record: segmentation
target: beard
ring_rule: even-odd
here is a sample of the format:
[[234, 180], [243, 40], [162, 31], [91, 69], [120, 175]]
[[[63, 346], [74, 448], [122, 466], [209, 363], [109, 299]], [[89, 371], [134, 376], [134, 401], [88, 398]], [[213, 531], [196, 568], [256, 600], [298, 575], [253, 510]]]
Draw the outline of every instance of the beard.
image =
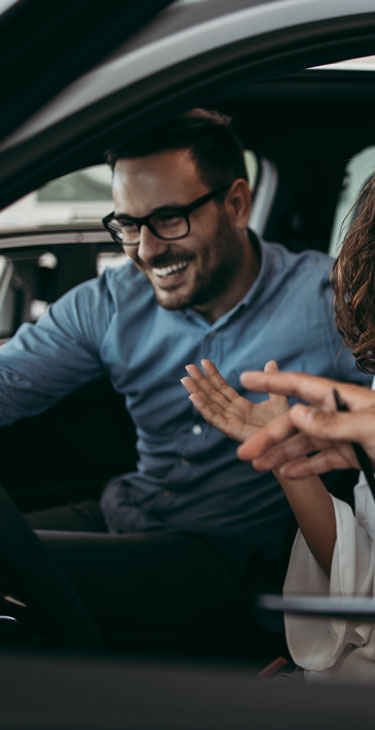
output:
[[[196, 268], [193, 282], [186, 293], [179, 292], [179, 285], [166, 289], [160, 290], [152, 283], [156, 299], [159, 305], [168, 310], [181, 310], [201, 306], [217, 299], [229, 289], [234, 278], [242, 265], [243, 251], [238, 235], [231, 227], [226, 213], [222, 211], [218, 217], [217, 227], [215, 232], [210, 239], [202, 242], [202, 247], [199, 255], [199, 264]], [[171, 252], [161, 260], [155, 261], [154, 265], [162, 266], [178, 262], [190, 258], [186, 254], [176, 250]], [[198, 256], [196, 254], [191, 261], [197, 260]]]

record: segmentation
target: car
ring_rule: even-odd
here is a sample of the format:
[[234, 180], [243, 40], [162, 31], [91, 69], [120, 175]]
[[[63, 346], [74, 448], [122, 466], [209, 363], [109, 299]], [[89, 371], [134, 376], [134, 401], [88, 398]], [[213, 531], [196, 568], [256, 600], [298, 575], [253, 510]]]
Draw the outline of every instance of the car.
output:
[[[14, 68], [14, 74], [5, 85], [0, 129], [0, 339], [7, 340], [23, 321], [35, 321], [47, 305], [73, 286], [101, 272], [103, 266], [121, 264], [124, 258], [100, 222], [111, 208], [110, 177], [103, 160], [105, 150], [117, 140], [127, 139], [195, 105], [218, 109], [232, 117], [246, 148], [253, 198], [251, 226], [266, 239], [281, 242], [294, 252], [310, 248], [334, 253], [344, 219], [374, 165], [375, 17], [371, 0], [358, 0], [355, 7], [346, 0], [237, 0], [182, 0], [137, 4], [136, 11], [121, 2], [67, 4], [52, 11], [46, 0], [17, 0], [0, 15], [3, 68]], [[358, 721], [364, 729], [372, 723], [371, 687], [299, 687], [297, 702], [294, 681], [258, 682], [253, 672], [280, 650], [279, 624], [268, 611], [258, 616], [263, 652], [256, 651], [246, 630], [246, 613], [253, 605], [234, 605], [230, 627], [219, 622], [210, 638], [186, 619], [184, 640], [166, 629], [113, 624], [112, 609], [100, 595], [104, 620], [100, 627], [101, 652], [95, 645], [96, 630], [85, 608], [77, 605], [74, 591], [41, 551], [33, 535], [24, 530], [8, 494], [22, 512], [93, 496], [111, 476], [131, 468], [136, 459], [135, 434], [129, 415], [107, 381], [101, 379], [75, 391], [46, 413], [1, 429], [2, 555], [10, 556], [8, 571], [17, 577], [39, 626], [30, 630], [27, 606], [5, 604], [2, 663], [4, 677], [0, 725], [5, 727], [214, 728], [308, 728], [324, 722], [331, 727], [351, 728]], [[16, 58], [23, 41], [24, 57]], [[72, 610], [76, 619], [64, 621]]]

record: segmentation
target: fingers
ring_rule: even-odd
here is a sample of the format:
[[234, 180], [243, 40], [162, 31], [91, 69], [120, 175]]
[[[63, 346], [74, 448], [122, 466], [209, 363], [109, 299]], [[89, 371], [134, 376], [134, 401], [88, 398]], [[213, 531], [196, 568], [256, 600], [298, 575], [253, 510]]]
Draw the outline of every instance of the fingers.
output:
[[212, 362], [208, 360], [202, 360], [203, 373], [195, 364], [186, 366], [189, 377], [182, 378], [181, 382], [189, 393], [190, 400], [206, 421], [234, 440], [242, 441], [254, 431], [253, 423], [247, 423], [246, 418], [253, 407], [250, 401], [238, 395], [236, 391], [228, 385]]
[[[277, 406], [280, 411], [285, 410], [285, 411], [289, 409], [289, 404], [287, 399], [284, 395], [269, 393], [269, 400], [274, 403], [272, 405]], [[274, 360], [270, 360], [272, 361], [267, 362], [264, 368], [264, 372], [272, 374], [273, 373], [279, 373], [279, 368], [277, 362]]]
[[217, 407], [216, 404], [211, 404], [205, 400], [200, 394], [191, 394], [189, 397], [194, 406], [206, 421], [220, 430], [224, 431], [226, 425], [225, 420], [225, 416], [222, 410]]
[[331, 442], [309, 436], [302, 433], [297, 433], [271, 448], [253, 459], [254, 468], [261, 471], [277, 468], [285, 464], [307, 455], [314, 451], [320, 450], [331, 446]]
[[243, 444], [237, 452], [240, 459], [253, 461], [254, 468], [261, 470], [271, 469], [295, 460], [315, 450], [322, 450], [328, 446], [337, 451], [337, 442], [350, 442], [355, 441], [362, 444], [371, 458], [375, 458], [375, 437], [371, 438], [375, 431], [375, 412], [371, 409], [349, 412], [324, 412], [308, 406], [297, 404], [285, 414], [276, 419]]
[[182, 384], [190, 394], [189, 398], [194, 406], [207, 422], [222, 430], [224, 415], [224, 409], [219, 407], [212, 399], [208, 398], [206, 394], [199, 390], [199, 387], [191, 377], [185, 377], [180, 380]]
[[[241, 380], [246, 387], [263, 392], [272, 392], [271, 398], [282, 398], [286, 395], [296, 396], [310, 402], [313, 406], [298, 404], [275, 419], [242, 444], [237, 451], [238, 457], [245, 461], [252, 461], [255, 469], [264, 470], [282, 466], [284, 475], [297, 478], [335, 468], [346, 468], [358, 465], [349, 442], [359, 442], [371, 458], [375, 459], [375, 406], [375, 393], [366, 388], [299, 373], [280, 373], [276, 361], [269, 361], [262, 372], [251, 371], [242, 374]], [[189, 377], [182, 378], [181, 382], [189, 393], [191, 401], [206, 421], [240, 441], [249, 436], [249, 430], [245, 431], [246, 418], [241, 410], [241, 402], [245, 400], [248, 409], [250, 402], [240, 397], [236, 391], [230, 387], [210, 360], [204, 359], [202, 363], [203, 372], [194, 364], [186, 366]], [[338, 389], [344, 401], [352, 410], [348, 412], [336, 411], [333, 393], [334, 386]], [[317, 450], [321, 453], [305, 458], [307, 454]], [[347, 453], [343, 454], [344, 445]]]
[[[344, 412], [323, 412], [311, 407], [298, 404], [292, 408], [290, 414], [291, 420], [296, 428], [311, 436], [315, 436], [332, 441], [340, 441], [357, 442], [366, 448], [373, 442], [373, 449], [375, 452], [375, 411], [371, 409], [366, 409], [358, 411]], [[374, 434], [373, 438], [370, 437]]]
[[246, 441], [238, 448], [237, 453], [238, 457], [244, 461], [249, 461], [269, 451], [274, 446], [287, 439], [295, 433], [295, 428], [290, 419], [290, 411], [280, 416], [261, 429], [251, 438]]
[[238, 397], [238, 393], [229, 385], [221, 375], [215, 365], [210, 360], [206, 359], [202, 359], [201, 362], [203, 369], [208, 381], [209, 385], [214, 388], [230, 402], [231, 402]]
[[281, 467], [279, 471], [281, 476], [288, 478], [294, 478], [299, 479], [314, 475], [322, 474], [333, 470], [353, 468], [359, 469], [359, 465], [352, 448], [348, 443], [338, 448], [334, 445], [317, 453], [310, 457], [304, 457]]
[[[209, 398], [205, 392], [200, 387], [199, 383], [192, 377], [183, 377], [180, 381], [189, 394], [189, 398], [195, 407], [208, 422], [211, 423], [216, 411], [220, 410], [213, 400]], [[189, 367], [195, 367], [194, 365]]]
[[241, 381], [244, 386], [250, 390], [279, 394], [297, 397], [319, 406], [325, 405], [328, 401], [333, 406], [332, 389], [335, 383], [326, 379], [299, 373], [288, 372], [278, 373], [274, 371], [256, 372], [258, 371], [248, 371], [241, 374]]
[[302, 373], [266, 371], [248, 371], [241, 374], [241, 383], [250, 390], [260, 392], [280, 394], [297, 397], [302, 400], [307, 401], [313, 405], [335, 411], [335, 405], [332, 390], [336, 387], [349, 407], [354, 409], [367, 407], [371, 403], [375, 403], [375, 393], [364, 387], [345, 383], [341, 383], [317, 376], [313, 376]]
[[237, 392], [228, 385], [215, 366], [210, 360], [204, 359], [202, 361], [203, 373], [195, 364], [190, 364], [186, 366], [189, 377], [182, 378], [181, 381], [190, 394], [199, 394], [207, 402], [218, 405], [221, 408], [225, 408], [230, 403], [238, 397]]
[[272, 361], [268, 361], [265, 365], [264, 370], [265, 373], [278, 373], [279, 371], [278, 365], [276, 361], [274, 360], [270, 360]]
[[[371, 458], [375, 459], [375, 440], [372, 436], [375, 431], [375, 414], [373, 409], [347, 413], [339, 412], [322, 412], [314, 408], [297, 404], [286, 414], [275, 420], [242, 445], [236, 452], [241, 460], [251, 460], [255, 469], [262, 471], [278, 468], [282, 476], [290, 478], [303, 478], [311, 475], [324, 473], [333, 469], [359, 468], [359, 464], [349, 442], [356, 441], [362, 444]], [[306, 456], [313, 451], [319, 451], [311, 456]], [[295, 433], [294, 428], [298, 429], [301, 433]]]
[[[186, 376], [180, 379], [180, 381], [185, 388], [189, 394], [196, 393], [200, 392], [200, 386], [199, 381], [200, 377], [204, 377], [198, 367], [194, 365], [190, 365], [185, 367], [190, 369], [186, 371], [188, 371], [190, 377]], [[195, 373], [195, 370], [199, 372]]]
[[189, 394], [189, 398], [195, 407], [207, 422], [219, 429], [224, 430], [226, 426], [225, 419], [225, 410], [228, 401], [217, 388], [225, 387], [226, 383], [212, 362], [205, 360], [205, 367], [208, 375], [203, 373], [196, 365], [192, 364], [185, 366], [189, 376], [181, 379], [181, 383], [185, 387]]

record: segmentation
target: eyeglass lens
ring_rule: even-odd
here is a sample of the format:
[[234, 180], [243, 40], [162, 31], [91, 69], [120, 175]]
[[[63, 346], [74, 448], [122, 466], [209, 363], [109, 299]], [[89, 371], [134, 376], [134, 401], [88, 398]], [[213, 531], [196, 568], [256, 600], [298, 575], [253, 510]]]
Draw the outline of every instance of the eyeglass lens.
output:
[[[188, 221], [186, 217], [178, 211], [168, 211], [166, 210], [149, 217], [149, 226], [160, 236], [165, 239], [174, 239], [182, 237], [188, 234], [189, 230]], [[111, 220], [111, 226], [116, 235], [123, 244], [133, 244], [139, 241], [140, 233], [139, 227], [135, 222], [130, 219], [122, 218], [121, 220]]]

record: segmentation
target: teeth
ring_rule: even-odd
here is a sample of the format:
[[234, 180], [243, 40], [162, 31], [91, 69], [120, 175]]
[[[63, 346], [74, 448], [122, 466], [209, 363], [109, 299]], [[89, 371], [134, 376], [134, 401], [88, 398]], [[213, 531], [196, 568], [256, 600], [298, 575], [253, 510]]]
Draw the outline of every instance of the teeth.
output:
[[167, 276], [187, 268], [189, 261], [184, 261], [186, 262], [181, 262], [177, 264], [172, 265], [161, 268], [153, 268], [153, 272], [158, 276], [162, 277]]

